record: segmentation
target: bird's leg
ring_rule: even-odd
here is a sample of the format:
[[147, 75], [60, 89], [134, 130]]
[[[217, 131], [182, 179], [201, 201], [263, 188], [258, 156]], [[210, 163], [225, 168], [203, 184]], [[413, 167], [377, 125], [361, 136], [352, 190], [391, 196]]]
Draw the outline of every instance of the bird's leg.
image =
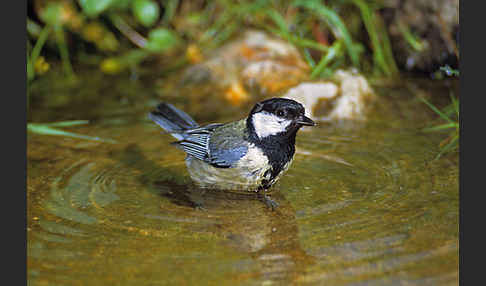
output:
[[262, 201], [266, 204], [266, 206], [272, 209], [272, 211], [276, 209], [279, 205], [279, 203], [274, 200], [270, 199], [272, 198], [264, 192], [263, 191], [263, 195], [261, 197]]
[[204, 211], [208, 210], [204, 207], [204, 196], [206, 192], [206, 190], [198, 188], [194, 186], [188, 187], [188, 191], [186, 195], [188, 199], [188, 200], [193, 206], [196, 210]]

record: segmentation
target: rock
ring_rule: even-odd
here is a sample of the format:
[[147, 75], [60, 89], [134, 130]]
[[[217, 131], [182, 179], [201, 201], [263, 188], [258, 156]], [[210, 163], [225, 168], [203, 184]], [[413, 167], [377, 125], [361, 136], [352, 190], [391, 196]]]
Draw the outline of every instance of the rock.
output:
[[336, 83], [330, 82], [303, 82], [297, 86], [290, 89], [288, 91], [283, 97], [295, 100], [299, 102], [304, 105], [306, 112], [306, 116], [316, 120], [319, 118], [315, 114], [315, 108], [319, 105], [319, 101], [325, 100], [326, 101], [330, 101], [335, 100], [338, 94], [339, 89]]
[[342, 120], [351, 120], [362, 121], [366, 120], [366, 113], [375, 96], [375, 94], [364, 77], [355, 71], [351, 71], [337, 70], [330, 81], [308, 82], [304, 82], [288, 90], [282, 97], [293, 99], [302, 103], [306, 110], [306, 115], [315, 120], [319, 121]]
[[257, 89], [260, 94], [268, 95], [276, 93], [284, 89], [297, 84], [301, 81], [306, 78], [306, 75], [301, 68], [290, 65], [283, 64], [273, 60], [262, 60], [264, 61], [252, 62], [246, 66], [241, 73], [241, 80], [251, 89]]
[[[183, 86], [210, 84], [224, 90], [232, 90], [235, 86], [243, 88], [241, 94], [249, 93], [250, 90], [262, 95], [270, 95], [295, 85], [308, 77], [309, 68], [295, 47], [287, 42], [270, 36], [263, 32], [251, 30], [245, 32], [241, 37], [224, 45], [210, 54], [206, 59], [192, 66], [185, 70], [179, 82]], [[239, 103], [234, 96], [224, 96], [232, 104]]]

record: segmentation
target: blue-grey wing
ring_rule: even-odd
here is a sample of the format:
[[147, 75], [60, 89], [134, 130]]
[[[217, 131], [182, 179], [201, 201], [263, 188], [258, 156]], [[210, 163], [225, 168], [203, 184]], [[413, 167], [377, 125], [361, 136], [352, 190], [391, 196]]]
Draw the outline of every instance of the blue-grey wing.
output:
[[248, 145], [243, 145], [245, 146], [241, 146], [229, 148], [214, 148], [210, 153], [209, 163], [216, 167], [224, 168], [228, 168], [234, 166], [234, 164], [246, 154], [248, 150]]
[[178, 147], [185, 151], [189, 155], [206, 162], [216, 167], [223, 168], [228, 168], [232, 166], [247, 153], [248, 147], [245, 121], [238, 121], [226, 124], [212, 124], [198, 128], [187, 130], [182, 134], [184, 139], [173, 143]]
[[186, 130], [181, 134], [182, 140], [172, 143], [180, 148], [188, 154], [196, 158], [210, 163], [209, 148], [209, 140], [215, 128], [223, 124], [214, 123], [203, 127]]
[[246, 131], [246, 124], [244, 120], [239, 121], [226, 124], [215, 129], [208, 142], [209, 154], [209, 163], [215, 167], [226, 168], [233, 167], [238, 160], [245, 156], [248, 150], [248, 143]]

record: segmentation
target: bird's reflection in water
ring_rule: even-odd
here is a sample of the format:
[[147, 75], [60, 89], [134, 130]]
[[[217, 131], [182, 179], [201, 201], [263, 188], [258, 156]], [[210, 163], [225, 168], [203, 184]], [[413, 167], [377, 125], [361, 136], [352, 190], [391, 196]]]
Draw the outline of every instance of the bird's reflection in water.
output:
[[[257, 272], [246, 273], [246, 277], [280, 284], [288, 284], [304, 273], [305, 268], [314, 263], [314, 258], [306, 254], [299, 242], [298, 228], [295, 216], [295, 212], [291, 205], [278, 190], [278, 185], [273, 186], [272, 199], [279, 203], [279, 207], [273, 210], [263, 203], [261, 197], [251, 193], [237, 193], [207, 189], [203, 190], [192, 185], [188, 180], [168, 166], [162, 166], [146, 157], [137, 145], [130, 145], [117, 152], [113, 152], [112, 156], [125, 165], [137, 170], [140, 175], [137, 179], [143, 186], [148, 187], [148, 191], [160, 194], [161, 200], [168, 199], [175, 207], [171, 210], [178, 215], [202, 218], [206, 217], [216, 222], [216, 227], [210, 229], [220, 236], [225, 237], [229, 246], [242, 252], [249, 254], [256, 266]], [[164, 203], [164, 212], [171, 212]], [[201, 227], [207, 228], [207, 224], [201, 223]]]
[[156, 181], [152, 184], [162, 197], [166, 198], [176, 205], [196, 209], [207, 216], [218, 220], [218, 230], [226, 238], [229, 245], [245, 253], [249, 253], [258, 265], [259, 273], [248, 274], [254, 278], [272, 282], [285, 283], [294, 281], [299, 273], [303, 274], [305, 268], [315, 260], [304, 252], [299, 244], [298, 229], [295, 218], [295, 212], [284, 196], [277, 191], [272, 193], [272, 198], [279, 202], [280, 206], [274, 210], [264, 204], [261, 197], [256, 194], [249, 194], [228, 192], [217, 190], [201, 189], [191, 185], [182, 185], [167, 181]]

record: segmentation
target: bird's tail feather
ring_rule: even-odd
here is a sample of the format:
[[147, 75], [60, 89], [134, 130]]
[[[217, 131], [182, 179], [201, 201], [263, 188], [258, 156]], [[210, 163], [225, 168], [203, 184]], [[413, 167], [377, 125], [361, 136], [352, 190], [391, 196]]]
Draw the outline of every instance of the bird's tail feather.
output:
[[167, 103], [162, 103], [157, 106], [156, 110], [150, 112], [148, 116], [152, 120], [178, 140], [183, 140], [185, 136], [182, 134], [185, 130], [192, 129], [199, 127], [199, 125], [186, 113], [178, 109], [172, 105]]

